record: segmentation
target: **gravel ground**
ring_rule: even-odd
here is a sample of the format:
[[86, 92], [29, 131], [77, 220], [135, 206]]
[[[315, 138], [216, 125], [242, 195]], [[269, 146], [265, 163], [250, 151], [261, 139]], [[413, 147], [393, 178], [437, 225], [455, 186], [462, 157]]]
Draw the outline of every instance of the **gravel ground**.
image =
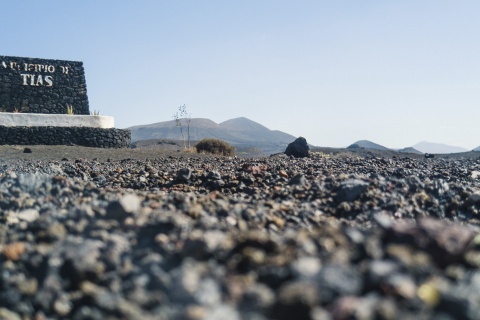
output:
[[364, 156], [342, 154], [331, 156], [315, 152], [310, 158], [294, 159], [283, 155], [247, 159], [214, 157], [136, 149], [121, 150], [68, 147], [29, 147], [32, 153], [23, 153], [24, 147], [2, 146], [0, 165], [0, 319], [339, 319], [480, 319], [480, 160], [476, 157], [458, 159]]

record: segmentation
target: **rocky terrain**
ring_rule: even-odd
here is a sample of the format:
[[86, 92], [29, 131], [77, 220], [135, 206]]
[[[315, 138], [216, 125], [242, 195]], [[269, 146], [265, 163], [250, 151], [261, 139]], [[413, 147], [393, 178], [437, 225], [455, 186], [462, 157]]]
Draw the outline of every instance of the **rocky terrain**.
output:
[[480, 159], [476, 156], [460, 159], [384, 156], [372, 154], [314, 153], [308, 158], [297, 159], [281, 155], [258, 158], [223, 158], [173, 152], [168, 154], [139, 149], [107, 150], [84, 148], [34, 146], [25, 154], [23, 148], [1, 147], [0, 174], [0, 319], [354, 319], [480, 319]]

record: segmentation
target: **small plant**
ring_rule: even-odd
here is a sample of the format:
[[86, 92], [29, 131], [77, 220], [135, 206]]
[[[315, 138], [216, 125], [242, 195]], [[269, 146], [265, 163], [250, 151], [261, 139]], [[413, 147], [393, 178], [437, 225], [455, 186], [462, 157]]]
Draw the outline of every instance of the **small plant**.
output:
[[21, 110], [17, 108], [14, 108], [13, 113], [21, 113]]
[[[180, 130], [184, 147], [184, 149], [188, 149], [191, 147], [190, 142], [190, 130], [191, 114], [188, 114], [185, 105], [179, 107], [178, 111], [173, 115], [173, 117], [176, 123], [176, 126], [180, 128]], [[186, 124], [186, 133], [187, 137], [185, 137], [184, 126], [183, 128], [182, 119]]]
[[95, 116], [99, 116], [100, 114], [99, 110], [93, 110], [95, 111], [91, 111], [90, 114], [91, 115]]
[[197, 153], [197, 151], [195, 147], [189, 147], [191, 148], [187, 148], [183, 150], [185, 153]]
[[312, 153], [311, 151], [311, 155], [315, 157], [324, 158], [331, 158], [331, 155], [320, 151], [315, 152], [314, 150]]
[[67, 114], [70, 115], [74, 115], [74, 113], [73, 106], [71, 105], [67, 105]]
[[205, 138], [196, 144], [195, 147], [198, 153], [207, 153], [215, 155], [231, 156], [235, 156], [235, 148], [226, 142], [218, 139], [209, 138]]

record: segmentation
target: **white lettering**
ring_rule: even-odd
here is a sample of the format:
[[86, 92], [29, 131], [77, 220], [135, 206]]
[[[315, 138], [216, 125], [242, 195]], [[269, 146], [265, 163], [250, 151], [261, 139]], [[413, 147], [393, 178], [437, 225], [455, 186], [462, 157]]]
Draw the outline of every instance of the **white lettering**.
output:
[[2, 65], [6, 70], [8, 68], [7, 64], [3, 61], [2, 60]]
[[67, 74], [67, 76], [69, 72], [69, 68], [66, 66], [60, 66], [61, 69], [62, 67], [62, 72], [63, 74]]
[[43, 78], [40, 74], [37, 78], [37, 80], [35, 85], [38, 86], [43, 86]]
[[24, 86], [28, 85], [27, 82], [27, 77], [31, 76], [27, 74], [21, 74], [21, 75], [23, 79], [23, 85], [26, 85]]
[[[44, 72], [55, 73], [56, 69], [54, 65], [33, 64], [23, 63], [23, 70], [27, 72]], [[6, 68], [10, 67], [12, 70], [16, 70], [16, 69], [20, 70], [21, 67], [14, 62], [10, 62], [9, 66], [6, 62], [2, 62], [3, 67]], [[62, 73], [67, 74], [69, 73], [69, 69], [68, 67], [60, 66], [61, 69], [62, 67]]]
[[39, 75], [37, 76], [33, 74], [21, 74], [22, 80], [22, 84], [25, 86], [29, 85], [30, 86], [43, 86], [52, 87], [53, 85], [53, 76], [45, 76]]
[[52, 87], [53, 85], [53, 80], [52, 76], [45, 76], [46, 87], [47, 86]]

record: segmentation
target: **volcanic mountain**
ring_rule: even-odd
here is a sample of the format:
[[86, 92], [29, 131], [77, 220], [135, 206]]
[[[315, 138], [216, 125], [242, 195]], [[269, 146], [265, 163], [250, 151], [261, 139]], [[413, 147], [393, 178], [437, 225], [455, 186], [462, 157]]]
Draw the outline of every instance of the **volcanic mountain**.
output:
[[388, 148], [367, 140], [360, 140], [347, 147], [347, 149], [363, 148], [367, 149], [384, 150], [389, 150], [389, 148]]
[[422, 142], [416, 144], [412, 147], [422, 152], [427, 153], [442, 154], [457, 153], [469, 151], [466, 149], [461, 147], [453, 146], [448, 145], [439, 143], [434, 143], [422, 141]]

